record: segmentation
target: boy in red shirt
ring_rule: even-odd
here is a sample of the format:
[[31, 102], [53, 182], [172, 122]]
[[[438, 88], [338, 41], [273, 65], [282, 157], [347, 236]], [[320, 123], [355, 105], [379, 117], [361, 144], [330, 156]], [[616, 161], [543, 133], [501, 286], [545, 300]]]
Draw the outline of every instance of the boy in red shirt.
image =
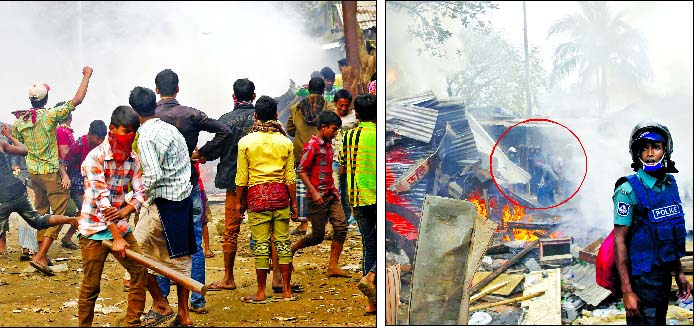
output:
[[334, 182], [332, 164], [334, 151], [331, 142], [336, 135], [342, 124], [340, 117], [332, 111], [322, 111], [318, 116], [317, 126], [319, 130], [318, 135], [314, 135], [305, 145], [302, 150], [302, 155], [298, 170], [299, 177], [307, 187], [308, 211], [308, 217], [311, 222], [312, 232], [291, 245], [293, 255], [299, 249], [320, 244], [324, 240], [326, 223], [329, 219], [334, 231], [329, 264], [327, 272], [328, 277], [351, 277], [338, 267], [338, 261], [347, 233], [347, 225], [339, 194]]

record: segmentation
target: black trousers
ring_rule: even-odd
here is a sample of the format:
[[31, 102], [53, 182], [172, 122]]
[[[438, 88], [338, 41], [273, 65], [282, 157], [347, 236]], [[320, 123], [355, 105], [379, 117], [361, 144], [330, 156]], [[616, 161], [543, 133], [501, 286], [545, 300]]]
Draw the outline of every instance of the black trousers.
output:
[[666, 326], [666, 318], [672, 281], [672, 275], [670, 270], [667, 271], [663, 270], [656, 270], [646, 274], [630, 277], [632, 290], [635, 292], [639, 299], [639, 310], [644, 318], [626, 318], [628, 325], [647, 325], [652, 326], [657, 325], [662, 326]]

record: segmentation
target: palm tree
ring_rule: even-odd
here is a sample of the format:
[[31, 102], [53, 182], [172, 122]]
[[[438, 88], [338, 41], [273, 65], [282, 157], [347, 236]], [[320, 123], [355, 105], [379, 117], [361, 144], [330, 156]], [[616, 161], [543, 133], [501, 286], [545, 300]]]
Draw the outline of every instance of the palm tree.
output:
[[642, 82], [651, 79], [651, 68], [645, 50], [645, 40], [641, 33], [627, 24], [623, 18], [623, 12], [613, 16], [605, 2], [579, 2], [581, 9], [580, 13], [569, 15], [555, 22], [549, 29], [548, 38], [556, 34], [567, 34], [571, 35], [571, 40], [560, 44], [554, 49], [553, 58], [553, 81], [561, 79], [574, 72], [578, 71], [579, 85], [585, 88], [593, 86], [593, 90], [599, 94], [599, 114], [605, 113], [608, 105], [608, 89], [613, 83], [622, 82], [631, 87], [640, 88]]

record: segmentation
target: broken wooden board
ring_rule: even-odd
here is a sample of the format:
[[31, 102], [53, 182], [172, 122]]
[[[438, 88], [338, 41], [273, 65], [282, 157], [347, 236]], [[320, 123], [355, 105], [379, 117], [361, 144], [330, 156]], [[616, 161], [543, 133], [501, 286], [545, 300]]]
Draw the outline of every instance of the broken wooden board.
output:
[[601, 244], [602, 244], [606, 237], [601, 237], [585, 247], [579, 251], [579, 258], [584, 261], [590, 263], [595, 264], [599, 248]]
[[494, 234], [497, 228], [498, 224], [478, 214], [475, 219], [473, 234], [471, 241], [471, 248], [469, 254], [466, 273], [467, 280], [466, 282], [467, 286], [472, 287], [472, 280], [476, 271], [479, 267], [481, 265], [482, 259], [490, 245]]
[[474, 223], [477, 212], [475, 205], [466, 201], [427, 195], [423, 204], [423, 215], [419, 227], [412, 282], [409, 313], [409, 325], [455, 325], [460, 324], [459, 317], [467, 323], [468, 313], [468, 288], [460, 288], [465, 285], [466, 267]]
[[[489, 283], [488, 286], [492, 286], [508, 281], [510, 282], [507, 285], [491, 293], [491, 294], [496, 295], [509, 296], [524, 279], [524, 275], [516, 274], [507, 274], [503, 273]], [[491, 274], [491, 272], [483, 272], [479, 271], [475, 272], [472, 284], [473, 286]]]
[[[526, 275], [523, 296], [530, 295], [535, 293], [545, 291], [543, 295], [528, 300], [522, 301], [521, 307], [526, 308], [523, 325], [562, 325], [561, 316], [562, 311], [561, 306], [561, 275], [559, 267], [558, 269], [553, 269], [531, 272]], [[547, 277], [542, 276], [545, 273]]]

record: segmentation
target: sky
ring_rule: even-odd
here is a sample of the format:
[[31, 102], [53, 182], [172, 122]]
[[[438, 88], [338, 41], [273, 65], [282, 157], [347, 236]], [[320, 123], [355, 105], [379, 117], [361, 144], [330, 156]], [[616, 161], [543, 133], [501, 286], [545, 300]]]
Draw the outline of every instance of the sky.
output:
[[[14, 122], [11, 111], [29, 108], [28, 89], [35, 82], [50, 84], [49, 102], [51, 106], [60, 101], [72, 99], [79, 85], [83, 66], [90, 65], [94, 70], [85, 99], [72, 116], [76, 137], [85, 134], [91, 121], [99, 118], [108, 124], [113, 109], [128, 102], [129, 93], [136, 85], [155, 89], [154, 80], [157, 73], [168, 67], [179, 75], [180, 92], [177, 98], [181, 103], [197, 108], [216, 119], [233, 108], [232, 87], [235, 79], [248, 78], [255, 83], [257, 95], [281, 96], [287, 89], [292, 78], [297, 84], [306, 84], [312, 71], [328, 65], [337, 71], [337, 61], [327, 57], [319, 41], [303, 34], [299, 15], [288, 13], [267, 2], [113, 2], [107, 3], [85, 2], [1, 2], [0, 7], [0, 37], [3, 41], [3, 59], [0, 64], [3, 77], [0, 81], [5, 110], [0, 113], [0, 122]], [[209, 140], [213, 135], [203, 132], [200, 140]]]
[[[686, 203], [687, 226], [692, 230], [693, 224], [693, 62], [693, 2], [607, 2], [613, 12], [625, 11], [625, 20], [644, 34], [647, 44], [647, 53], [652, 66], [653, 78], [640, 93], [610, 93], [611, 101], [608, 115], [600, 117], [592, 114], [592, 104], [585, 95], [568, 90], [572, 81], [565, 81], [561, 86], [542, 95], [535, 114], [564, 124], [577, 135], [587, 153], [588, 171], [580, 193], [566, 205], [581, 207], [581, 219], [595, 226], [611, 227], [611, 200], [614, 182], [621, 176], [631, 174], [628, 148], [629, 134], [633, 126], [641, 120], [658, 120], [670, 128], [674, 141], [673, 157], [680, 172], [677, 176], [682, 197], [689, 193]], [[431, 90], [437, 97], [446, 98], [445, 75], [456, 69], [465, 69], [465, 64], [450, 58], [435, 58], [417, 54], [418, 43], [409, 38], [407, 30], [411, 17], [403, 13], [396, 13], [387, 6], [386, 19], [386, 41], [387, 99], [414, 95]], [[575, 2], [528, 1], [527, 5], [528, 45], [540, 48], [546, 72], [552, 72], [552, 51], [563, 37], [547, 39], [548, 30], [553, 22], [567, 15], [579, 12], [579, 5]], [[521, 1], [501, 1], [497, 9], [484, 16], [495, 30], [500, 32], [523, 50], [523, 10]], [[449, 54], [466, 46], [455, 37], [461, 27], [445, 19], [444, 23], [455, 35], [443, 45]], [[578, 169], [573, 174], [577, 186], [584, 175], [584, 152], [576, 152], [569, 165]], [[567, 138], [568, 131], [555, 128], [549, 130], [563, 132], [562, 138]], [[575, 150], [577, 145], [570, 145]]]

